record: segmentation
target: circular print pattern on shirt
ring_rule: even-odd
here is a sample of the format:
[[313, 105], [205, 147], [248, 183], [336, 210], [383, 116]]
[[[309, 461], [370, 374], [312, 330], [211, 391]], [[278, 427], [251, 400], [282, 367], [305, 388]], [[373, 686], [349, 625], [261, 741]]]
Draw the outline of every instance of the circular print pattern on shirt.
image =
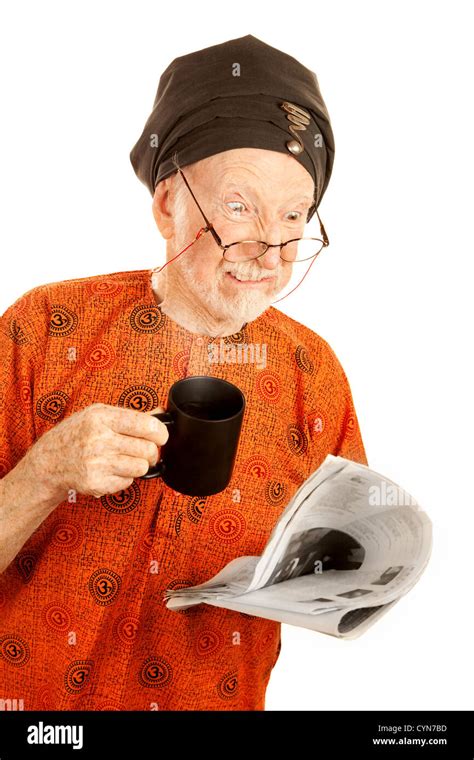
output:
[[238, 693], [238, 680], [237, 671], [226, 673], [219, 681], [217, 685], [217, 691], [220, 698], [226, 700], [231, 699], [236, 697]]
[[104, 568], [100, 568], [91, 575], [88, 585], [89, 590], [95, 602], [103, 606], [111, 604], [116, 598], [119, 592], [121, 584], [121, 579], [119, 575], [110, 569]]
[[187, 376], [190, 358], [190, 354], [189, 351], [184, 351], [184, 350], [177, 353], [173, 356], [172, 361], [173, 375], [174, 375], [180, 378], [183, 378]]
[[246, 529], [246, 522], [242, 512], [236, 509], [224, 509], [213, 515], [210, 522], [209, 529], [213, 536], [223, 543], [232, 543], [241, 539]]
[[295, 425], [289, 425], [287, 429], [287, 440], [290, 450], [295, 454], [299, 456], [307, 452], [308, 444], [307, 436], [299, 426]]
[[82, 528], [79, 524], [68, 521], [59, 520], [54, 523], [52, 527], [52, 544], [66, 550], [75, 550], [83, 543], [83, 532]]
[[103, 279], [98, 281], [87, 283], [88, 290], [91, 296], [98, 295], [102, 297], [112, 297], [119, 294], [123, 289], [123, 284], [112, 280]]
[[59, 390], [57, 390], [46, 394], [39, 398], [36, 404], [36, 414], [43, 419], [48, 421], [55, 422], [61, 418], [66, 408], [69, 398], [67, 394]]
[[123, 614], [116, 619], [113, 629], [115, 637], [125, 646], [132, 646], [136, 639], [139, 625], [139, 621], [138, 617], [126, 614]]
[[244, 473], [247, 475], [256, 477], [260, 479], [268, 479], [270, 472], [270, 463], [269, 459], [263, 456], [252, 456], [243, 463]]
[[102, 703], [98, 705], [96, 709], [99, 711], [125, 711], [125, 707], [121, 704], [117, 702], [108, 701]]
[[154, 535], [153, 531], [147, 531], [142, 537], [138, 543], [137, 547], [140, 552], [147, 553], [151, 550], [154, 540]]
[[277, 403], [281, 397], [281, 383], [279, 375], [275, 372], [270, 370], [265, 370], [258, 373], [256, 379], [256, 390], [259, 396], [269, 403]]
[[118, 401], [118, 405], [123, 407], [132, 409], [137, 411], [144, 412], [157, 408], [160, 404], [159, 403], [158, 396], [155, 390], [149, 386], [144, 384], [142, 385], [135, 385], [128, 388], [123, 391]]
[[184, 512], [180, 511], [177, 515], [175, 521], [175, 532], [179, 537], [181, 530], [182, 524], [184, 517]]
[[83, 361], [85, 366], [91, 369], [100, 371], [107, 369], [112, 366], [116, 358], [115, 350], [111, 343], [108, 341], [103, 340], [92, 344], [85, 353]]
[[78, 322], [77, 314], [70, 309], [62, 305], [56, 304], [51, 306], [51, 313], [49, 329], [49, 335], [55, 337], [64, 337], [69, 335], [76, 329]]
[[23, 377], [19, 379], [18, 386], [18, 394], [20, 398], [23, 405], [27, 408], [31, 408], [32, 399], [32, 395], [30, 383], [28, 378]]
[[146, 334], [154, 334], [164, 327], [165, 321], [165, 315], [154, 305], [139, 305], [134, 308], [130, 316], [130, 324], [133, 330], [139, 333]]
[[21, 667], [25, 665], [30, 658], [30, 648], [26, 641], [22, 638], [14, 634], [7, 634], [7, 635], [0, 637], [0, 657], [7, 661], [10, 664], [14, 666]]
[[306, 348], [300, 344], [296, 349], [295, 354], [295, 358], [297, 366], [303, 371], [309, 374], [313, 374], [314, 366]]
[[224, 342], [228, 344], [243, 344], [247, 343], [247, 332], [243, 329], [231, 335], [223, 337]]
[[206, 504], [206, 497], [194, 496], [196, 497], [192, 497], [187, 507], [187, 515], [190, 521], [196, 524], [201, 520]]
[[126, 489], [117, 492], [112, 494], [106, 494], [101, 497], [100, 498], [102, 504], [107, 511], [117, 514], [127, 514], [137, 508], [140, 500], [140, 487], [134, 480], [131, 485]]
[[93, 666], [93, 661], [89, 660], [77, 660], [69, 664], [65, 674], [65, 689], [71, 694], [78, 694], [89, 682]]
[[271, 649], [274, 642], [276, 638], [276, 633], [273, 628], [263, 632], [256, 642], [255, 650], [258, 655], [262, 655]]
[[286, 492], [287, 490], [285, 485], [283, 482], [276, 480], [272, 480], [267, 483], [265, 491], [265, 495], [267, 500], [273, 505], [277, 506], [283, 503], [286, 499]]
[[22, 579], [25, 583], [29, 583], [33, 576], [36, 564], [37, 558], [35, 554], [31, 553], [25, 553], [17, 555], [15, 562], [16, 567]]
[[54, 631], [64, 632], [70, 629], [72, 617], [70, 609], [63, 605], [55, 603], [50, 603], [43, 608], [42, 613], [42, 618], [45, 624]]
[[151, 688], [162, 688], [167, 686], [173, 681], [173, 670], [169, 662], [162, 657], [152, 657], [146, 659], [142, 665], [138, 677], [140, 683], [143, 686]]
[[347, 411], [345, 418], [344, 428], [345, 436], [344, 434], [345, 439], [349, 439], [353, 438], [355, 433], [356, 427], [356, 421], [355, 416], [351, 411]]
[[23, 345], [28, 344], [29, 340], [21, 325], [17, 319], [13, 318], [9, 321], [8, 332], [8, 336], [18, 345]]
[[213, 654], [223, 647], [224, 641], [224, 637], [220, 630], [216, 629], [207, 629], [200, 631], [198, 631], [196, 635], [194, 648], [197, 656], [201, 657]]
[[175, 579], [168, 583], [166, 588], [171, 590], [182, 589], [189, 588], [187, 587], [191, 587], [196, 584], [189, 579]]

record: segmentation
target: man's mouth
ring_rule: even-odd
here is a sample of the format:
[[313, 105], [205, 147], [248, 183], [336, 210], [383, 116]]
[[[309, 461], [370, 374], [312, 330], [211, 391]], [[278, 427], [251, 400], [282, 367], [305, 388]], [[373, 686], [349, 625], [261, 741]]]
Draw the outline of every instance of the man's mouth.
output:
[[241, 285], [258, 286], [262, 283], [267, 283], [274, 279], [274, 277], [267, 277], [259, 279], [248, 280], [242, 279], [240, 275], [235, 274], [235, 275], [230, 272], [226, 272], [226, 276], [230, 277], [234, 282]]

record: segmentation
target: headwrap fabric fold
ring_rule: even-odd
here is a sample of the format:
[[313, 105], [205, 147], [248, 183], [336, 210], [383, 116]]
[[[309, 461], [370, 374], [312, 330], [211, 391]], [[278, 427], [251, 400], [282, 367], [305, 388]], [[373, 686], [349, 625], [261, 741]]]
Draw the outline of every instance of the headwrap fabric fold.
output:
[[181, 167], [226, 150], [243, 147], [252, 147], [273, 150], [294, 156], [312, 176], [315, 184], [314, 201], [308, 220], [322, 199], [330, 179], [334, 160], [334, 138], [327, 109], [320, 92], [316, 75], [292, 57], [252, 36], [248, 35], [176, 58], [161, 75], [152, 111], [137, 142], [130, 153], [130, 159], [135, 172], [153, 196], [156, 184], [177, 171], [172, 156], [177, 152]]

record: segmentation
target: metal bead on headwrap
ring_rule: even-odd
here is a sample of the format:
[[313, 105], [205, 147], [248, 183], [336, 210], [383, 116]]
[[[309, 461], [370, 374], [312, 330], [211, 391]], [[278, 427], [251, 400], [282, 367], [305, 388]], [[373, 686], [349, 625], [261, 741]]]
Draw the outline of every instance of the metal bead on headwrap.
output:
[[301, 154], [304, 150], [304, 146], [300, 137], [297, 132], [302, 130], [306, 130], [306, 126], [310, 124], [310, 114], [304, 109], [294, 104], [287, 101], [285, 101], [279, 105], [281, 109], [287, 112], [286, 118], [293, 123], [289, 127], [289, 131], [297, 138], [286, 142], [286, 146], [291, 153], [295, 155]]
[[287, 146], [289, 151], [294, 154], [296, 155], [301, 153], [304, 149], [301, 145], [300, 143], [295, 140], [292, 140], [288, 142], [287, 141], [286, 146]]

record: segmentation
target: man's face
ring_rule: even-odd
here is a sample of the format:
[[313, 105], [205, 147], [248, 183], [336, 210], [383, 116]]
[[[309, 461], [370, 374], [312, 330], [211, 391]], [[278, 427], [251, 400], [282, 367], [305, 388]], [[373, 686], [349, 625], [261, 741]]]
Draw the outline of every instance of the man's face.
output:
[[[308, 210], [313, 201], [314, 185], [312, 177], [294, 157], [273, 151], [251, 148], [243, 148], [221, 152], [182, 169], [199, 203], [225, 245], [236, 241], [252, 239], [277, 244], [303, 235]], [[243, 323], [256, 319], [275, 299], [291, 278], [293, 265], [280, 259], [280, 248], [271, 248], [256, 260], [240, 262], [228, 262], [209, 231], [199, 239], [195, 244], [168, 266], [168, 282], [177, 286], [176, 291], [190, 299], [199, 310], [204, 309], [216, 319], [237, 319]], [[178, 203], [174, 205], [174, 232], [168, 241], [168, 259], [174, 256], [193, 240], [204, 221], [182, 177], [178, 174], [172, 177], [173, 189], [178, 195]]]

